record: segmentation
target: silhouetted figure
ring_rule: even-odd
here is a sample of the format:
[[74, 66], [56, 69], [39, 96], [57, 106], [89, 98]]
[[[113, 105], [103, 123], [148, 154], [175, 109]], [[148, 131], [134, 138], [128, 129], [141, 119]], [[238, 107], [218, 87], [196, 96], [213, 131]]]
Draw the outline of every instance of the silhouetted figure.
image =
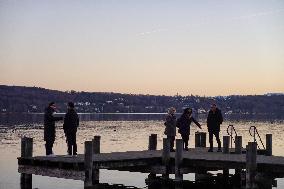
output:
[[52, 150], [55, 139], [55, 121], [63, 120], [63, 117], [54, 117], [54, 115], [56, 107], [54, 102], [51, 102], [47, 108], [45, 109], [44, 120], [44, 139], [46, 142], [45, 146], [46, 148], [46, 155], [54, 155]]
[[168, 109], [168, 115], [166, 117], [166, 122], [163, 124], [166, 126], [164, 134], [168, 136], [167, 137], [170, 142], [170, 151], [173, 152], [174, 150], [174, 144], [176, 133], [176, 117], [175, 115], [176, 109], [172, 107]]
[[66, 114], [65, 115], [63, 127], [66, 138], [68, 150], [68, 155], [77, 155], [77, 151], [76, 136], [77, 129], [79, 125], [79, 118], [74, 108], [74, 104], [73, 102], [69, 102], [68, 105], [68, 110]]
[[188, 151], [188, 144], [190, 132], [190, 126], [193, 121], [200, 129], [202, 129], [200, 124], [192, 117], [192, 109], [190, 108], [186, 108], [181, 116], [177, 121], [177, 127], [179, 128], [179, 132], [181, 135], [183, 142], [184, 146], [184, 150]]
[[218, 144], [218, 152], [222, 152], [221, 147], [221, 143], [219, 135], [220, 131], [220, 125], [221, 125], [223, 121], [223, 117], [220, 109], [217, 108], [216, 104], [212, 104], [207, 119], [207, 124], [209, 135], [209, 139], [210, 147], [208, 151], [209, 152], [213, 152], [213, 136], [214, 134]]

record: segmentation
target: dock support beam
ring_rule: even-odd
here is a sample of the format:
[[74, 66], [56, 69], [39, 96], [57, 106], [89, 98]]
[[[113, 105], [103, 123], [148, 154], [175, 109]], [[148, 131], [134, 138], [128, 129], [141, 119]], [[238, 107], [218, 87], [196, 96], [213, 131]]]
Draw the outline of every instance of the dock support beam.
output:
[[163, 150], [162, 159], [164, 166], [165, 164], [166, 169], [165, 174], [164, 174], [161, 176], [165, 179], [169, 179], [170, 160], [170, 142], [167, 138], [163, 138]]
[[[157, 134], [151, 134], [149, 137], [148, 151], [149, 150], [157, 150]], [[148, 178], [149, 178], [151, 179], [156, 178], [156, 174], [152, 173], [151, 172], [148, 176]]]
[[[32, 157], [33, 153], [33, 138], [29, 138], [25, 137], [21, 139], [21, 157]], [[32, 174], [21, 173], [20, 181], [21, 189], [32, 189]]]
[[[94, 136], [94, 138], [92, 142], [93, 144], [93, 154], [99, 154], [100, 152], [100, 144], [101, 136]], [[93, 166], [92, 171], [92, 183], [94, 184], [98, 184], [99, 182], [99, 173], [100, 175], [99, 169], [95, 169]]]
[[85, 174], [84, 187], [85, 189], [89, 188], [93, 186], [93, 168], [93, 141], [85, 141], [85, 154], [84, 161], [85, 159], [84, 165], [85, 163]]
[[272, 156], [272, 134], [266, 134], [266, 156]]
[[247, 147], [246, 160], [246, 189], [253, 189], [257, 188], [256, 184], [255, 179], [257, 168], [257, 164], [256, 160], [257, 154], [257, 143], [255, 142], [249, 142]]
[[[236, 136], [235, 139], [235, 154], [242, 154], [242, 136]], [[241, 182], [241, 177], [242, 169], [238, 168], [239, 169], [235, 169], [235, 175], [238, 182], [238, 187], [241, 187], [242, 181]]]
[[181, 182], [183, 179], [183, 175], [184, 174], [180, 173], [180, 169], [182, 165], [183, 159], [183, 143], [182, 139], [177, 139], [176, 141], [176, 145], [175, 162], [175, 181], [177, 182]]

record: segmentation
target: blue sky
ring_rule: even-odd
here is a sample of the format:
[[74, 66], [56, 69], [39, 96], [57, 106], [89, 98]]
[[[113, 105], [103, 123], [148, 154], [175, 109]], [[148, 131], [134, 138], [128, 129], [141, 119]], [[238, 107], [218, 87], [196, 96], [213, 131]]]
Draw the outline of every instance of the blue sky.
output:
[[0, 0], [0, 80], [1, 84], [15, 85], [38, 86], [61, 90], [108, 91], [128, 93], [159, 94], [173, 95], [178, 93], [185, 95], [189, 94], [208, 95], [248, 94], [262, 94], [268, 92], [284, 92], [284, 1], [279, 0], [263, 1], [259, 0], [233, 1], [199, 1], [133, 0], [55, 1]]

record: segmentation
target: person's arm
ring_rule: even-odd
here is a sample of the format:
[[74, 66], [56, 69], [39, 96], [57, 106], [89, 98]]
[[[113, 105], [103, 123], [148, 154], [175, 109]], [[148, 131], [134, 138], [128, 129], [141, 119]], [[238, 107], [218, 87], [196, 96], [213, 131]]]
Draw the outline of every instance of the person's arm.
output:
[[201, 126], [202, 125], [198, 122], [192, 117], [193, 118], [191, 118], [194, 123], [201, 129], [202, 129]]
[[223, 117], [220, 109], [219, 114], [220, 124], [224, 123], [223, 122]]

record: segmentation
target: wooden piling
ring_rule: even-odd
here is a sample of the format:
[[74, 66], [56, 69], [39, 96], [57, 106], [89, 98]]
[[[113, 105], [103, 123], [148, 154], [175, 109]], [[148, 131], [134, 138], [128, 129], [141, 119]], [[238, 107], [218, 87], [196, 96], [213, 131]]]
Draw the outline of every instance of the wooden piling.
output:
[[[242, 136], [236, 136], [235, 141], [235, 154], [242, 154]], [[235, 169], [235, 174], [237, 181], [238, 179], [239, 185], [240, 187], [242, 182], [241, 179], [241, 177], [242, 169], [238, 168], [239, 169]]]
[[100, 144], [101, 136], [94, 136], [93, 143], [93, 154], [99, 154], [100, 152]]
[[201, 132], [200, 135], [200, 147], [206, 147], [206, 134], [207, 136], [206, 132]]
[[157, 134], [151, 134], [149, 137], [149, 141], [148, 150], [157, 150]]
[[223, 136], [223, 152], [224, 154], [228, 154], [229, 152], [230, 138], [229, 136]]
[[241, 154], [242, 152], [242, 136], [236, 136], [235, 139], [235, 154]]
[[175, 162], [175, 181], [180, 182], [183, 180], [183, 175], [184, 174], [180, 173], [180, 169], [182, 164], [183, 158], [183, 143], [182, 139], [177, 139], [176, 141], [176, 145]]
[[[157, 150], [157, 134], [151, 134], [149, 137], [148, 151], [149, 150]], [[151, 172], [148, 176], [148, 178], [149, 178], [151, 179], [156, 178], [156, 174], [152, 173]]]
[[[33, 138], [31, 138], [23, 137], [21, 140], [21, 157], [32, 157], [33, 155]], [[32, 189], [32, 174], [21, 173], [20, 181], [21, 189]]]
[[85, 141], [85, 151], [84, 158], [85, 174], [84, 187], [87, 188], [93, 186], [93, 168], [93, 141]]
[[170, 142], [167, 138], [163, 138], [163, 148], [162, 159], [164, 166], [165, 164], [166, 169], [166, 173], [161, 176], [165, 179], [168, 179], [169, 177], [169, 171], [170, 165], [169, 167], [170, 159]]
[[[94, 136], [94, 138], [92, 142], [93, 144], [93, 154], [99, 154], [100, 152], [100, 144], [101, 136]], [[99, 177], [100, 173], [99, 169], [95, 169], [93, 166], [92, 171], [92, 184], [95, 185], [93, 184], [98, 184], [99, 182]]]
[[266, 134], [266, 156], [272, 156], [272, 134]]
[[249, 142], [247, 146], [246, 161], [246, 189], [253, 189], [257, 188], [256, 184], [255, 179], [257, 168], [257, 164], [256, 160], [257, 154], [257, 143], [255, 142]]
[[195, 132], [195, 147], [200, 147], [200, 132]]

